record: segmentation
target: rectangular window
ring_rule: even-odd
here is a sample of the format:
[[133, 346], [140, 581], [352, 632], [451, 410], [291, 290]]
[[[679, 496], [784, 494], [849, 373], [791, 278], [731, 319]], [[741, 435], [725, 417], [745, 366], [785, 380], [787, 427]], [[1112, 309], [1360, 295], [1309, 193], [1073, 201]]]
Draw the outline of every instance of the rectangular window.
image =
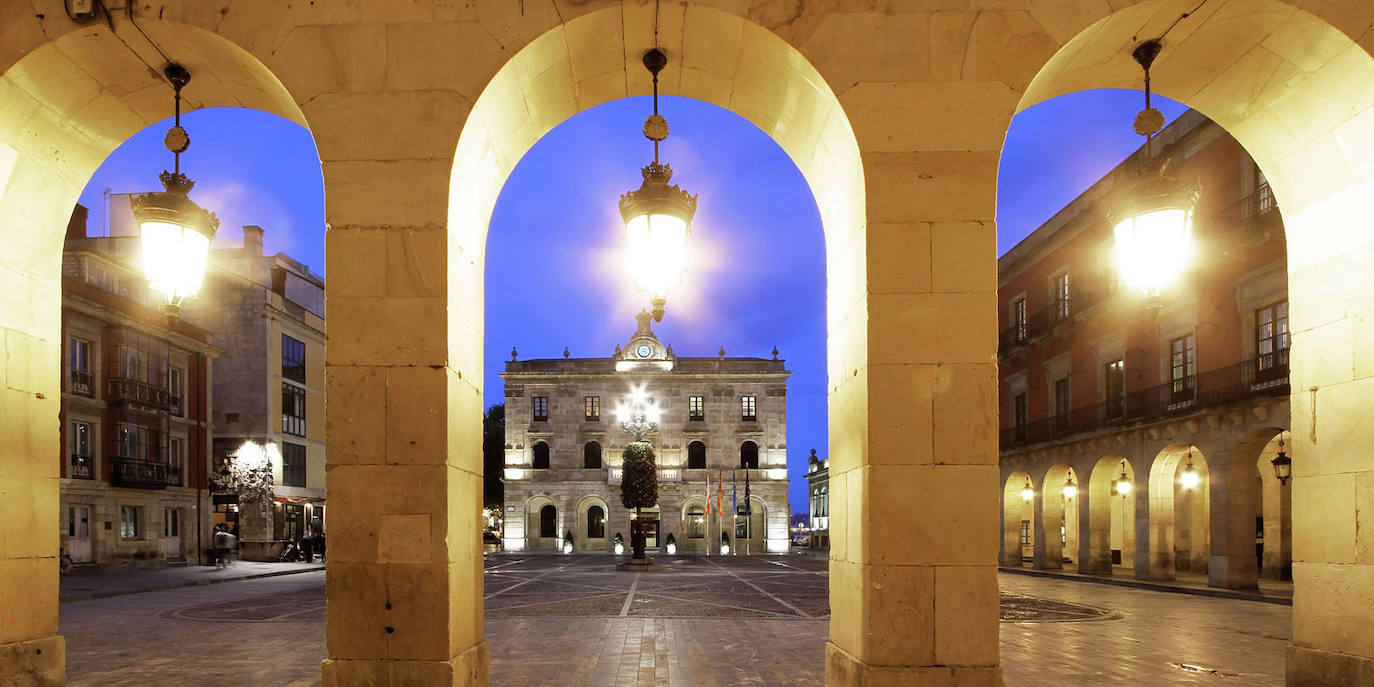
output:
[[177, 437], [171, 437], [168, 441], [167, 464], [172, 467], [179, 473], [182, 467], [185, 453], [185, 443], [184, 439]]
[[1104, 371], [1106, 418], [1121, 418], [1124, 413], [1124, 360], [1119, 359], [1105, 365]]
[[286, 442], [282, 443], [282, 475], [281, 482], [282, 486], [306, 487], [306, 479], [307, 459], [305, 446]]
[[306, 436], [306, 401], [304, 389], [287, 382], [282, 383], [282, 429], [283, 433], [299, 436]]
[[141, 508], [136, 506], [129, 506], [125, 505], [120, 507], [120, 533], [121, 539], [130, 540], [138, 539], [140, 535], [140, 514]]
[[1256, 345], [1257, 369], [1263, 374], [1279, 368], [1286, 368], [1288, 364], [1289, 335], [1288, 318], [1288, 303], [1284, 301], [1256, 310]]
[[93, 396], [93, 378], [91, 366], [91, 344], [87, 341], [73, 337], [69, 341], [69, 389], [72, 393], [90, 397]]
[[1028, 520], [1022, 520], [1021, 525], [1020, 544], [1023, 546], [1027, 546], [1031, 545], [1031, 522]]
[[1012, 303], [1013, 322], [1015, 341], [1019, 343], [1027, 341], [1028, 335], [1028, 322], [1025, 298], [1020, 298]]
[[183, 415], [184, 387], [185, 371], [179, 368], [171, 367], [168, 370], [168, 376], [170, 397], [171, 413], [175, 416], [179, 417]]
[[1185, 336], [1173, 339], [1170, 343], [1171, 359], [1171, 403], [1193, 400], [1196, 384], [1196, 352], [1194, 335], [1190, 334]]
[[549, 419], [548, 408], [548, 398], [544, 396], [533, 397], [533, 421], [546, 421]]
[[290, 336], [282, 334], [282, 365], [281, 374], [283, 378], [298, 382], [302, 384], [306, 384], [305, 357], [305, 343]]
[[94, 464], [91, 441], [93, 436], [91, 424], [84, 422], [75, 421], [70, 424], [70, 441], [71, 478], [94, 479]]
[[168, 356], [168, 345], [165, 341], [157, 340], [128, 329], [116, 329], [107, 334], [109, 343], [106, 348], [109, 356], [107, 367], [111, 376], [165, 388], [167, 384]]
[[1024, 392], [1014, 397], [1014, 424], [1017, 440], [1023, 440], [1027, 437], [1028, 414], [1027, 396]]
[[599, 396], [586, 396], [584, 399], [584, 417], [585, 421], [596, 422], [600, 421], [600, 403]]
[[704, 421], [704, 396], [689, 396], [689, 421]]
[[158, 433], [152, 429], [139, 425], [128, 423], [119, 423], [116, 427], [113, 439], [113, 455], [120, 458], [145, 461], [156, 460], [160, 458]]
[[1070, 314], [1069, 289], [1069, 276], [1066, 272], [1054, 277], [1054, 291], [1053, 295], [1055, 320], [1066, 319]]
[[1057, 431], [1065, 431], [1069, 429], [1070, 411], [1070, 395], [1069, 378], [1065, 377], [1054, 382], [1053, 389], [1054, 393], [1055, 427]]
[[753, 421], [757, 419], [756, 396], [741, 396], [741, 406], [742, 420], [747, 421]]

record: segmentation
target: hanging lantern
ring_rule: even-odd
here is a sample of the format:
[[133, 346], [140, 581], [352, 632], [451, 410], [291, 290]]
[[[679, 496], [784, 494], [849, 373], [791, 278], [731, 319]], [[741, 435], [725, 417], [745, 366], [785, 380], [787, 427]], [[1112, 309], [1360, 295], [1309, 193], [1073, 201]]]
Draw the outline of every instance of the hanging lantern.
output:
[[1035, 493], [1032, 484], [1027, 476], [1023, 489], [1021, 491], [1021, 496], [1024, 502], [1028, 502], [1032, 501]]
[[1114, 488], [1116, 493], [1124, 497], [1132, 491], [1133, 485], [1127, 473], [1126, 463], [1123, 459], [1121, 466], [1121, 473], [1116, 481], [1114, 481]]
[[1136, 117], [1134, 131], [1147, 137], [1147, 157], [1141, 162], [1139, 179], [1109, 200], [1107, 215], [1115, 236], [1118, 267], [1123, 281], [1129, 286], [1140, 290], [1146, 297], [1150, 314], [1156, 317], [1162, 306], [1161, 298], [1164, 288], [1182, 273], [1189, 263], [1192, 219], [1200, 194], [1200, 186], [1164, 175], [1171, 161], [1171, 155], [1154, 155], [1152, 138], [1164, 125], [1164, 116], [1150, 104], [1150, 67], [1162, 48], [1158, 38], [1142, 42], [1132, 53], [1145, 72], [1145, 108]]
[[1191, 447], [1189, 447], [1187, 457], [1187, 462], [1180, 477], [1180, 484], [1186, 490], [1192, 490], [1198, 486], [1200, 478], [1193, 465], [1191, 458]]
[[1067, 477], [1062, 489], [1063, 496], [1067, 501], [1075, 498], [1078, 488], [1073, 479], [1072, 472]]
[[164, 71], [175, 90], [175, 124], [167, 133], [164, 143], [174, 155], [174, 171], [159, 174], [165, 191], [135, 195], [130, 198], [131, 209], [140, 227], [143, 268], [150, 287], [162, 296], [168, 320], [176, 319], [185, 300], [195, 296], [201, 288], [209, 250], [219, 222], [214, 214], [200, 207], [187, 196], [195, 183], [179, 170], [179, 155], [189, 147], [189, 136], [180, 125], [181, 90], [190, 80], [189, 72], [177, 64], [169, 64]]
[[642, 184], [638, 189], [627, 192], [620, 197], [619, 208], [625, 225], [630, 251], [629, 259], [638, 290], [649, 293], [654, 321], [662, 321], [668, 292], [679, 284], [685, 269], [686, 241], [697, 206], [697, 196], [669, 183], [673, 174], [671, 167], [659, 161], [659, 145], [669, 134], [666, 119], [658, 113], [658, 75], [667, 62], [666, 56], [656, 47], [644, 55], [643, 62], [653, 76], [654, 113], [646, 120], [643, 129], [644, 135], [654, 142], [654, 161], [642, 169]]
[[1277, 479], [1281, 482], [1281, 485], [1285, 485], [1291, 476], [1292, 464], [1291, 458], [1288, 457], [1284, 451], [1284, 442], [1280, 434], [1278, 452], [1275, 458], [1270, 461], [1272, 465]]

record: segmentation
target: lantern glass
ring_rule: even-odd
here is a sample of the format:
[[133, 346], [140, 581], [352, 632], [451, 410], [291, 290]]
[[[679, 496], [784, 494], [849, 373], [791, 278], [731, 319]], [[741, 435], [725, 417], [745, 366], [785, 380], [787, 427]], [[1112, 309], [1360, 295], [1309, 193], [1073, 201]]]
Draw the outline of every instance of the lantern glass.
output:
[[1276, 458], [1271, 461], [1273, 466], [1276, 478], [1285, 484], [1287, 480], [1291, 477], [1291, 469], [1292, 471], [1291, 459], [1281, 452]]
[[1123, 280], [1128, 286], [1141, 290], [1148, 296], [1157, 295], [1185, 269], [1189, 260], [1192, 211], [1186, 208], [1169, 207], [1152, 210], [1128, 217], [1117, 223], [1114, 229], [1118, 265]]
[[1065, 499], [1071, 499], [1075, 498], [1078, 490], [1076, 484], [1069, 482], [1063, 486], [1063, 495]]
[[1191, 490], [1197, 487], [1200, 481], [1200, 475], [1189, 465], [1184, 470], [1180, 478], [1180, 482], [1182, 487], [1187, 490]]
[[1034, 491], [1032, 487], [1026, 485], [1021, 492], [1021, 496], [1025, 502], [1029, 502], [1033, 500], [1034, 496]]
[[666, 298], [668, 292], [680, 282], [685, 266], [685, 252], [688, 223], [683, 218], [667, 214], [650, 212], [629, 218], [626, 223], [630, 252], [631, 266], [637, 287], [655, 298]]
[[1121, 479], [1116, 481], [1115, 487], [1118, 494], [1124, 496], [1128, 495], [1132, 489], [1132, 483], [1127, 479]]
[[168, 304], [178, 305], [187, 298], [196, 296], [202, 285], [210, 241], [206, 235], [189, 227], [166, 221], [149, 219], [141, 222], [141, 242], [144, 272], [151, 288], [160, 293]]

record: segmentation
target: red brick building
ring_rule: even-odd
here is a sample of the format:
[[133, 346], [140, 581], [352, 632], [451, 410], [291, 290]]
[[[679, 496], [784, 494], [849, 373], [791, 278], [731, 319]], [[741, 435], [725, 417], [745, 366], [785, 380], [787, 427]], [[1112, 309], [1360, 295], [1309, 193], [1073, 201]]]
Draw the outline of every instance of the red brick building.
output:
[[1004, 565], [1075, 569], [1094, 574], [1129, 574], [1142, 579], [1172, 579], [1180, 573], [1206, 574], [1212, 586], [1254, 587], [1258, 576], [1287, 577], [1291, 566], [1287, 485], [1279, 483], [1270, 464], [1289, 425], [1287, 281], [1283, 224], [1262, 172], [1230, 134], [1192, 110], [1157, 135], [1154, 149], [1174, 154], [1170, 175], [1199, 182], [1203, 191], [1194, 216], [1190, 259], [1155, 266], [1176, 273], [1157, 314], [1148, 309], [1144, 296], [1120, 283], [1113, 234], [1103, 207], [1111, 194], [1133, 179], [1132, 169], [1143, 149], [1111, 172], [999, 259], [1001, 457]]
[[138, 267], [138, 236], [87, 237], [85, 207], [76, 207], [64, 245], [62, 286], [61, 519], [61, 544], [77, 564], [145, 566], [197, 561], [197, 553], [208, 546], [210, 520], [207, 475], [210, 442], [211, 361], [218, 353], [207, 331], [184, 321], [168, 323]]

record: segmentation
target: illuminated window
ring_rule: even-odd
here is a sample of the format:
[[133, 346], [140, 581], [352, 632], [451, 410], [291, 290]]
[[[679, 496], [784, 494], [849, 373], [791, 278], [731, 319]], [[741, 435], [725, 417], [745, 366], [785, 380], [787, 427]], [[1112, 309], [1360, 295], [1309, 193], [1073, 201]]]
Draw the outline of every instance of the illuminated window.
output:
[[1012, 305], [1013, 322], [1015, 339], [1018, 343], [1027, 341], [1028, 335], [1028, 322], [1025, 298], [1018, 298]]
[[1288, 366], [1289, 333], [1288, 320], [1288, 303], [1284, 301], [1256, 310], [1256, 341], [1257, 367], [1261, 372]]
[[605, 514], [602, 508], [598, 505], [589, 506], [587, 513], [587, 538], [592, 539], [596, 539], [605, 538]]
[[140, 535], [140, 524], [141, 508], [137, 506], [129, 506], [125, 505], [120, 507], [120, 535], [121, 539], [129, 540], [138, 539]]
[[283, 442], [281, 446], [282, 458], [282, 479], [281, 483], [283, 486], [306, 487], [307, 459], [306, 446], [287, 442]]
[[306, 436], [306, 401], [304, 389], [291, 383], [283, 382], [282, 387], [282, 429], [283, 433], [299, 436]]
[[600, 420], [600, 403], [599, 396], [586, 396], [584, 399], [584, 417], [585, 421], [589, 421], [596, 422]]
[[747, 421], [753, 421], [757, 419], [756, 396], [741, 396], [741, 406], [742, 420]]
[[1055, 320], [1066, 319], [1070, 315], [1069, 290], [1069, 277], [1068, 273], [1062, 273], [1054, 278], [1053, 295]]
[[689, 421], [704, 421], [704, 396], [689, 396]]
[[1190, 334], [1185, 336], [1173, 339], [1170, 343], [1171, 359], [1171, 402], [1187, 401], [1193, 398], [1196, 386], [1196, 351], [1194, 335]]
[[705, 510], [701, 505], [693, 504], [688, 506], [686, 513], [686, 537], [689, 539], [701, 539], [705, 538], [706, 525], [705, 524]]
[[548, 398], [543, 396], [537, 396], [533, 398], [533, 421], [548, 421]]

